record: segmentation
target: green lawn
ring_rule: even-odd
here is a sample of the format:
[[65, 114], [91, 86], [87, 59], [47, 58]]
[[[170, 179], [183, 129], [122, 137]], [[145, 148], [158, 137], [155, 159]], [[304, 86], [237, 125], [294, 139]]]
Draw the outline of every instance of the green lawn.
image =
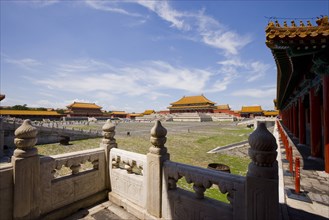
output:
[[[168, 148], [168, 152], [172, 161], [183, 163], [195, 166], [206, 167], [210, 163], [221, 163], [230, 166], [231, 173], [239, 175], [246, 175], [248, 165], [250, 161], [249, 157], [239, 157], [232, 155], [218, 153], [216, 154], [209, 154], [207, 152], [217, 147], [246, 140], [252, 130], [244, 127], [236, 126], [232, 124], [215, 122], [211, 123], [168, 123], [163, 123], [168, 130], [166, 147]], [[118, 148], [139, 153], [146, 154], [151, 145], [150, 140], [150, 130], [153, 124], [138, 124], [128, 123], [126, 124], [119, 124], [116, 128], [116, 139], [118, 144]], [[85, 140], [75, 141], [71, 141], [69, 146], [62, 146], [58, 144], [50, 144], [37, 146], [40, 155], [53, 155], [99, 147], [101, 138]], [[212, 187], [206, 191], [206, 196], [227, 202], [226, 195], [221, 194], [217, 187]], [[183, 177], [178, 184], [179, 187], [192, 191], [192, 184], [187, 184]], [[131, 131], [131, 136], [124, 135], [127, 130]], [[145, 131], [138, 133], [138, 129]], [[84, 126], [83, 129], [89, 129]], [[94, 124], [92, 129], [95, 129]], [[99, 129], [102, 127], [99, 124]]]

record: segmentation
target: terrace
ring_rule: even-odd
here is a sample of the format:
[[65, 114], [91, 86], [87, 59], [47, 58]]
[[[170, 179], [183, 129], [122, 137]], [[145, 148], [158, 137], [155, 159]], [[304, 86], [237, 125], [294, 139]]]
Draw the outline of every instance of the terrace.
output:
[[[249, 153], [252, 159], [246, 177], [212, 170], [171, 161], [165, 145], [167, 131], [158, 120], [151, 130], [150, 140], [152, 144], [147, 155], [127, 151], [119, 148], [115, 138], [115, 126], [108, 121], [103, 127], [103, 138], [98, 148], [52, 156], [44, 156], [38, 155], [35, 146], [38, 131], [26, 120], [15, 132], [15, 143], [17, 147], [15, 151], [10, 164], [1, 165], [1, 195], [0, 204], [2, 216], [6, 219], [35, 219], [40, 218], [57, 219], [69, 216], [73, 219], [82, 214], [80, 210], [106, 200], [109, 201], [90, 209], [84, 214], [96, 216], [102, 216], [100, 212], [106, 210], [116, 210], [116, 214], [121, 215], [122, 219], [130, 218], [147, 219], [218, 219], [218, 215], [225, 219], [278, 219], [284, 215], [279, 205], [279, 183], [276, 156], [277, 142], [280, 147], [282, 143], [276, 141], [273, 135], [262, 124], [250, 135], [249, 142], [250, 146]], [[205, 196], [205, 191], [213, 186], [217, 188], [218, 193], [227, 194], [228, 204]], [[177, 182], [184, 177], [193, 186], [194, 192], [190, 192], [180, 187]], [[64, 169], [65, 175], [61, 174]]]

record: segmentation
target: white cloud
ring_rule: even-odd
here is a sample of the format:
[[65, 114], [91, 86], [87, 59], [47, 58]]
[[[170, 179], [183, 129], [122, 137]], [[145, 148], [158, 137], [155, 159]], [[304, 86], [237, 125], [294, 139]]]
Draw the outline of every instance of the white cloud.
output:
[[42, 65], [42, 63], [34, 59], [28, 58], [18, 59], [6, 58], [3, 60], [7, 63], [13, 64], [19, 66], [23, 68], [29, 69]]
[[[131, 4], [136, 3], [148, 9], [162, 19], [170, 24], [170, 27], [176, 28], [177, 30], [184, 31], [184, 34], [191, 35], [193, 36], [186, 36], [186, 39], [198, 40], [198, 41], [222, 51], [225, 56], [237, 54], [239, 50], [252, 41], [251, 40], [250, 36], [242, 36], [226, 27], [210, 16], [205, 15], [205, 10], [203, 9], [197, 12], [183, 11], [176, 10], [171, 6], [169, 1], [147, 1], [141, 0], [133, 1], [129, 0], [123, 1], [101, 1], [85, 0], [86, 4], [90, 7], [94, 9], [100, 10], [132, 16], [141, 16], [140, 14], [134, 13], [123, 9], [121, 5], [130, 3]], [[147, 22], [144, 19], [142, 23]]]
[[[119, 2], [117, 1], [111, 0], [113, 1], [105, 0], [85, 0], [85, 3], [89, 6], [94, 9], [99, 10], [115, 13], [117, 13], [130, 16], [138, 17], [142, 16], [140, 14], [127, 11], [122, 8], [116, 6], [116, 4]], [[126, 3], [130, 2], [131, 1], [126, 1]]]
[[31, 4], [32, 6], [41, 7], [46, 7], [57, 3], [61, 1], [59, 0], [30, 0], [28, 1], [19, 1], [17, 2], [22, 3]]
[[259, 61], [255, 61], [257, 62], [253, 62], [247, 67], [250, 69], [250, 73], [248, 78], [247, 80], [248, 82], [252, 82], [261, 78], [265, 76], [267, 71], [270, 69], [271, 65], [262, 63]]
[[159, 17], [168, 22], [171, 23], [171, 26], [176, 28], [180, 30], [188, 30], [190, 29], [190, 25], [185, 22], [182, 18], [184, 17], [184, 13], [176, 10], [171, 7], [167, 1], [138, 1], [139, 4], [147, 8], [156, 13]]
[[160, 96], [167, 96], [162, 90], [169, 89], [181, 90], [190, 93], [202, 93], [206, 88], [214, 86], [211, 78], [215, 75], [209, 71], [193, 68], [181, 67], [173, 66], [163, 61], [147, 61], [133, 65], [127, 65], [116, 67], [100, 61], [81, 59], [69, 63], [59, 64], [53, 67], [53, 72], [45, 77], [36, 79], [26, 78], [35, 83], [51, 90], [59, 90], [79, 94], [91, 93], [101, 99], [113, 99], [118, 95], [122, 95], [135, 96], [152, 94], [153, 100]]
[[225, 55], [227, 56], [231, 54], [235, 55], [238, 54], [238, 50], [242, 48], [246, 45], [251, 42], [250, 38], [248, 36], [244, 37], [238, 35], [237, 33], [230, 31], [223, 32], [222, 30], [214, 31], [209, 30], [202, 33], [201, 33], [204, 44], [205, 43], [216, 48], [221, 49], [223, 50]]
[[217, 62], [221, 67], [219, 71], [225, 73], [229, 73], [232, 75], [241, 77], [246, 78], [246, 82], [253, 82], [264, 77], [271, 67], [271, 65], [264, 63], [260, 61], [243, 61], [239, 58], [235, 56], [229, 59]]
[[249, 89], [239, 90], [232, 93], [233, 96], [245, 97], [262, 98], [274, 98], [276, 95], [276, 88], [270, 88], [266, 89]]

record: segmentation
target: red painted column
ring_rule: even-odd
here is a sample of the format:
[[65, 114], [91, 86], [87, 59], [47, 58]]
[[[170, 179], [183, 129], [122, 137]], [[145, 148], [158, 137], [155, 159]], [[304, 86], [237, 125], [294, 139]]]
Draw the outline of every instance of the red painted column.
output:
[[297, 137], [299, 136], [298, 129], [298, 103], [294, 104], [293, 108], [294, 110], [293, 115], [294, 113], [293, 117], [294, 115], [293, 119], [294, 117], [294, 129], [293, 127], [294, 132], [294, 136]]
[[299, 109], [299, 115], [298, 113], [299, 121], [299, 143], [301, 144], [305, 144], [306, 142], [306, 128], [305, 111], [305, 107], [303, 101], [303, 97], [301, 97], [300, 96], [298, 105]]
[[320, 100], [320, 99], [319, 95], [316, 95], [314, 86], [310, 91], [310, 120], [311, 150], [311, 155], [315, 157], [320, 157], [321, 155], [321, 140], [322, 136], [321, 127], [322, 127], [321, 122]]
[[292, 109], [293, 109], [293, 121], [294, 119], [293, 128], [293, 133], [295, 137], [298, 137], [298, 119], [297, 121], [298, 114], [297, 110], [297, 106], [294, 102]]
[[329, 75], [327, 74], [323, 76], [323, 107], [324, 125], [324, 143], [325, 151], [324, 149], [325, 167], [325, 172], [329, 173]]
[[292, 132], [293, 128], [293, 121], [294, 123], [293, 117], [292, 106], [290, 106], [289, 111], [289, 128], [290, 134]]

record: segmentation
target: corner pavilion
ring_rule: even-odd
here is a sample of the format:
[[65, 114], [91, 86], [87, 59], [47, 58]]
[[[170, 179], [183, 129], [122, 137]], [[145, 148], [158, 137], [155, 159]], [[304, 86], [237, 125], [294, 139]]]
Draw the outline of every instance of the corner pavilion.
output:
[[266, 29], [266, 44], [270, 49], [274, 57], [277, 68], [277, 90], [276, 107], [280, 112], [283, 124], [293, 135], [295, 139], [299, 141], [299, 146], [306, 146], [310, 151], [311, 157], [319, 159], [324, 159], [324, 167], [326, 172], [329, 173], [329, 27], [328, 16], [324, 16], [316, 21], [317, 25], [315, 26], [308, 20], [306, 25], [301, 20], [298, 25], [293, 20], [289, 26], [285, 20], [282, 25], [277, 21], [269, 23]]
[[171, 106], [167, 108], [169, 109], [171, 114], [174, 113], [185, 113], [190, 112], [209, 113], [213, 113], [215, 109], [217, 109], [216, 105], [215, 107], [215, 102], [213, 102], [208, 99], [203, 95], [199, 95], [201, 96], [184, 96], [179, 100], [175, 102], [171, 103]]
[[91, 117], [102, 116], [103, 114], [101, 110], [102, 107], [99, 106], [94, 103], [87, 103], [79, 102], [75, 102], [67, 106], [68, 109], [66, 113], [67, 113], [67, 116], [84, 117]]

